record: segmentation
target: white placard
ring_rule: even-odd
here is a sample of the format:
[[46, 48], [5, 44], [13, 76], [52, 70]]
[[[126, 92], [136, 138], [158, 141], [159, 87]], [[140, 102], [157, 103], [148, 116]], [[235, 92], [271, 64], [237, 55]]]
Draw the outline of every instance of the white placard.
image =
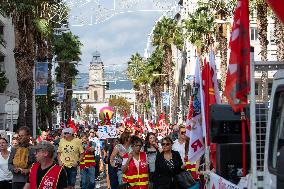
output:
[[117, 138], [116, 127], [115, 125], [106, 125], [102, 126], [98, 126], [98, 134], [100, 139], [116, 138]]
[[212, 172], [210, 172], [209, 175], [210, 179], [209, 180], [209, 189], [241, 189], [238, 186], [230, 182], [216, 174]]

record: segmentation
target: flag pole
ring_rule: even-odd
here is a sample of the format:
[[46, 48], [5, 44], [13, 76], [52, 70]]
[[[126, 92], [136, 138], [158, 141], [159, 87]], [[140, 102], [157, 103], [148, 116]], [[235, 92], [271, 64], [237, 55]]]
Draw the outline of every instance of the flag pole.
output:
[[197, 56], [197, 62], [196, 60], [197, 64], [196, 64], [199, 74], [199, 81], [201, 82], [200, 85], [201, 85], [200, 88], [201, 89], [200, 92], [201, 110], [202, 120], [202, 126], [203, 134], [205, 138], [205, 162], [206, 170], [207, 172], [210, 168], [209, 151], [208, 144], [206, 139], [207, 137], [207, 133], [203, 131], [206, 131], [206, 125], [205, 126], [204, 128], [204, 123], [206, 124], [205, 113], [204, 106], [205, 105], [204, 102], [204, 96], [202, 88], [202, 78], [200, 66], [200, 62]]

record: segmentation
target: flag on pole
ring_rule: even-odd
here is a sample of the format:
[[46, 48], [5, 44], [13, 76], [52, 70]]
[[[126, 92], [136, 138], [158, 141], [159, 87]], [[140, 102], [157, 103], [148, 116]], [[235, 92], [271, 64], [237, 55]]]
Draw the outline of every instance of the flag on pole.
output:
[[280, 20], [281, 20], [283, 24], [284, 22], [284, 1], [282, 0], [267, 0], [267, 2], [270, 6], [279, 19]]
[[232, 107], [235, 112], [237, 112], [247, 104], [248, 95], [250, 91], [250, 49], [249, 26], [249, 15], [248, 0], [238, 0], [237, 6], [235, 11], [234, 18], [230, 41], [230, 46], [231, 50], [227, 74], [226, 84], [225, 88], [224, 93], [229, 103]]
[[196, 63], [194, 82], [193, 87], [193, 93], [190, 98], [189, 112], [188, 113], [186, 123], [186, 134], [190, 139], [189, 145], [188, 158], [190, 162], [194, 162], [196, 161], [204, 154], [205, 150], [205, 146], [203, 140], [203, 129], [205, 129], [204, 107], [204, 103], [203, 96], [201, 90], [201, 84], [200, 67], [198, 59], [198, 57]]
[[[221, 104], [221, 99], [219, 91], [219, 87], [217, 79], [217, 74], [215, 60], [215, 56], [212, 48], [211, 48], [209, 56], [209, 61], [211, 77], [212, 79], [214, 92], [215, 100], [217, 104]], [[213, 102], [208, 103], [211, 104], [213, 104]]]

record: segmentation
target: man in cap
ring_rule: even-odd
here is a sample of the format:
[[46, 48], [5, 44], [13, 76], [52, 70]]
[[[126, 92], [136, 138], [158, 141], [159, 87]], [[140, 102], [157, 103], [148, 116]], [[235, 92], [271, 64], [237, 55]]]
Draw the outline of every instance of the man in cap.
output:
[[51, 143], [46, 141], [43, 141], [38, 143], [37, 145], [32, 147], [35, 151], [36, 160], [37, 162], [32, 165], [29, 177], [29, 179], [25, 185], [24, 189], [36, 189], [34, 188], [41, 189], [49, 188], [56, 189], [63, 189], [67, 188], [67, 176], [65, 171], [62, 166], [56, 165], [53, 160], [54, 160], [54, 147]]
[[75, 187], [77, 172], [77, 168], [79, 164], [82, 160], [83, 159], [84, 151], [81, 140], [77, 138], [74, 138], [73, 134], [74, 132], [72, 128], [66, 128], [62, 130], [63, 136], [64, 137], [60, 139], [58, 150], [58, 161], [59, 165], [63, 165], [66, 171], [67, 175], [68, 185], [71, 189]]
[[95, 152], [94, 150], [96, 164], [95, 169], [96, 179], [98, 179], [98, 177], [100, 174], [100, 160], [102, 156], [101, 151], [101, 146], [100, 141], [95, 132], [94, 129], [91, 129], [89, 133], [89, 141], [90, 141], [95, 144]]

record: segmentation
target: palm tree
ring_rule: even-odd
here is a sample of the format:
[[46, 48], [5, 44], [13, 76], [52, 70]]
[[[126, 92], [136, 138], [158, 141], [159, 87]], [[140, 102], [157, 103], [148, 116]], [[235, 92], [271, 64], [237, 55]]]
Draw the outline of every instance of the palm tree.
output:
[[[261, 48], [260, 54], [261, 56], [261, 60], [263, 61], [267, 61], [267, 48], [268, 42], [267, 38], [268, 14], [268, 6], [265, 0], [256, 0], [256, 5], [255, 3], [256, 8], [258, 28], [258, 38], [260, 42]], [[262, 98], [260, 98], [264, 101], [267, 101], [268, 99], [268, 71], [262, 71], [261, 81], [262, 85], [261, 89], [262, 91]]]
[[78, 74], [78, 70], [76, 68], [76, 64], [72, 64], [69, 62], [76, 61], [76, 62], [80, 61], [81, 49], [82, 44], [79, 40], [78, 36], [73, 35], [71, 32], [67, 32], [69, 33], [65, 33], [60, 36], [55, 36], [53, 42], [53, 54], [57, 56], [57, 59], [59, 63], [59, 65], [56, 69], [56, 76], [57, 76], [56, 80], [59, 82], [63, 82], [64, 84], [64, 103], [62, 109], [63, 113], [65, 111], [68, 117], [71, 117], [71, 110], [72, 88], [72, 80], [74, 80], [76, 75]]
[[2, 0], [0, 2], [0, 10], [3, 15], [11, 18], [14, 26], [15, 36], [15, 45], [14, 54], [17, 71], [17, 80], [19, 88], [19, 98], [20, 102], [19, 107], [19, 113], [18, 126], [22, 126], [26, 125], [32, 129], [32, 114], [33, 110], [32, 103], [33, 89], [34, 85], [33, 78], [33, 74], [36, 51], [35, 50], [36, 44], [35, 39], [36, 27], [35, 22], [40, 16], [43, 10], [41, 6], [45, 3], [47, 4], [51, 2], [47, 0], [33, 1]]
[[138, 114], [141, 114], [141, 106], [143, 98], [143, 97], [140, 90], [141, 88], [141, 84], [138, 79], [143, 73], [143, 67], [145, 64], [143, 58], [139, 53], [134, 53], [136, 54], [133, 54], [128, 62], [127, 73], [127, 77], [131, 80], [133, 81], [134, 90], [137, 91], [139, 91], [139, 93], [135, 93], [135, 98], [137, 102], [136, 106], [139, 108], [134, 107], [136, 109]]
[[178, 25], [176, 20], [174, 19], [163, 17], [156, 25], [153, 31], [153, 37], [152, 42], [153, 46], [159, 48], [163, 49], [164, 53], [164, 59], [162, 67], [162, 74], [166, 74], [163, 76], [166, 86], [169, 86], [168, 87], [174, 83], [172, 82], [173, 76], [173, 72], [172, 51], [172, 45], [175, 45], [180, 51], [183, 47], [183, 41], [182, 28]]
[[278, 17], [274, 15], [273, 18], [274, 16], [275, 26], [274, 34], [275, 38], [275, 42], [277, 47], [276, 55], [277, 53], [277, 60], [284, 60], [284, 26], [282, 22], [277, 18]]

